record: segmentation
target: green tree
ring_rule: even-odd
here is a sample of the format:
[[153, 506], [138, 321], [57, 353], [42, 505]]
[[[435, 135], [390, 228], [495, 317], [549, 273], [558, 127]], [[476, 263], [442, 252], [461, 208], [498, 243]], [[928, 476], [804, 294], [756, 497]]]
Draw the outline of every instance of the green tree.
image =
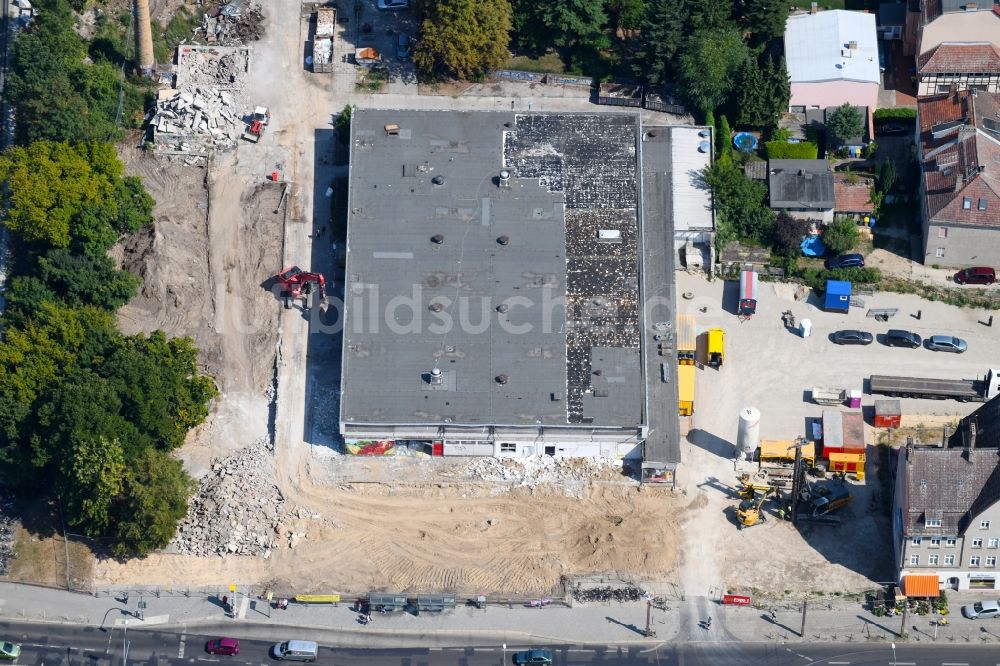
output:
[[352, 114], [352, 107], [347, 104], [338, 115], [335, 121], [335, 129], [338, 141], [343, 145], [347, 145], [350, 141], [350, 133]]
[[37, 242], [57, 247], [66, 247], [70, 243], [70, 220], [85, 207], [110, 194], [110, 183], [105, 179], [95, 178], [85, 153], [67, 143], [37, 141], [27, 148], [15, 147], [6, 151], [0, 159], [0, 177], [9, 181], [10, 191], [10, 207], [7, 223], [10, 230], [30, 242]]
[[781, 0], [736, 0], [733, 9], [733, 13], [741, 30], [748, 36], [748, 43], [753, 48], [764, 45], [782, 36], [784, 32], [788, 14], [788, 3]]
[[120, 501], [116, 503], [113, 525], [116, 554], [123, 557], [134, 556], [144, 556], [153, 550], [166, 546], [176, 531], [176, 525], [187, 513], [189, 496], [194, 492], [194, 483], [184, 470], [181, 462], [172, 458], [166, 453], [152, 449], [145, 449], [130, 462], [124, 481], [124, 489]]
[[591, 49], [605, 48], [611, 43], [604, 31], [608, 21], [603, 0], [552, 0], [548, 2], [537, 2], [533, 0], [514, 0], [513, 8], [514, 16], [513, 24], [517, 42], [520, 46], [537, 51], [543, 51], [552, 46], [563, 48], [584, 47]]
[[122, 494], [127, 469], [124, 450], [119, 441], [97, 437], [74, 442], [73, 448], [60, 462], [60, 473], [57, 478], [56, 489], [68, 522], [83, 529], [88, 536], [100, 537], [106, 535], [109, 527], [113, 502]]
[[856, 223], [851, 220], [840, 220], [834, 222], [827, 226], [823, 234], [823, 243], [832, 251], [838, 253], [846, 252], [854, 248], [858, 241], [859, 235]]
[[784, 212], [779, 212], [775, 218], [772, 230], [772, 246], [775, 252], [780, 255], [790, 257], [798, 256], [801, 250], [801, 242], [809, 231], [811, 226], [810, 222], [792, 217]]
[[509, 0], [482, 3], [471, 0], [431, 0], [425, 6], [425, 17], [422, 25], [421, 36], [413, 55], [414, 62], [425, 76], [447, 75], [467, 79], [483, 76], [491, 70], [503, 66], [508, 58], [508, 46], [511, 27], [511, 8]]
[[636, 46], [629, 65], [632, 72], [639, 80], [654, 85], [661, 85], [669, 82], [675, 63], [675, 58], [679, 47], [683, 40], [687, 23], [686, 4], [681, 0], [653, 0], [647, 4]]
[[762, 68], [754, 55], [749, 54], [740, 67], [737, 78], [740, 83], [734, 93], [734, 102], [738, 112], [738, 124], [766, 129], [775, 126], [783, 113], [787, 110], [790, 90], [788, 81], [783, 69], [783, 61], [776, 64], [770, 57]]
[[699, 30], [687, 40], [678, 58], [678, 76], [679, 82], [689, 101], [694, 107], [703, 113], [717, 108], [725, 101], [735, 85], [737, 72], [748, 56], [747, 48], [740, 35], [735, 29], [725, 28], [712, 30]]
[[647, 8], [645, 0], [609, 0], [607, 6], [609, 12], [613, 18], [613, 22], [616, 32], [641, 29]]
[[717, 131], [717, 153], [720, 159], [732, 159], [732, 132], [726, 115], [721, 115], [719, 119], [719, 127]]
[[828, 130], [840, 143], [854, 138], [861, 137], [864, 130], [864, 117], [860, 108], [846, 102], [831, 112], [826, 124]]
[[717, 243], [721, 248], [733, 240], [740, 240], [763, 245], [770, 238], [774, 215], [767, 205], [767, 188], [762, 183], [746, 178], [740, 167], [733, 162], [724, 163], [720, 161], [713, 164], [705, 169], [702, 174], [705, 182], [711, 191], [714, 205], [717, 212]]
[[76, 255], [65, 249], [54, 249], [38, 259], [39, 277], [50, 290], [73, 305], [93, 305], [110, 310], [116, 310], [133, 297], [141, 281], [126, 271], [116, 269], [112, 260], [108, 256]]

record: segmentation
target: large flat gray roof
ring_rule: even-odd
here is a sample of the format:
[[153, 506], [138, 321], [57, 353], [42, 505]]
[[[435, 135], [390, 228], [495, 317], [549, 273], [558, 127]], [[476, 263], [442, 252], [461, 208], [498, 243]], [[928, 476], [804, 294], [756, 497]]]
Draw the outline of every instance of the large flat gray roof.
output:
[[[521, 114], [481, 112], [356, 110], [352, 122], [352, 155], [347, 251], [342, 420], [346, 424], [427, 425], [532, 425], [634, 428], [644, 423], [644, 385], [639, 354], [637, 172], [638, 116], [607, 114]], [[502, 169], [510, 170], [509, 187], [502, 187], [498, 180]], [[385, 125], [398, 125], [398, 133], [388, 134]]]

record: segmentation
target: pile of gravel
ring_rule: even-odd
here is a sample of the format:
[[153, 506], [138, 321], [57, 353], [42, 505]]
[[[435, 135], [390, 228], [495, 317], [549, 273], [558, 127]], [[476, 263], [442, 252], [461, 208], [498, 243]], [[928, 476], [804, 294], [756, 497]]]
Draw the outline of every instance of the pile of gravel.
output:
[[542, 484], [565, 484], [571, 482], [583, 482], [599, 479], [611, 479], [621, 474], [621, 461], [598, 458], [558, 458], [551, 456], [532, 456], [524, 458], [505, 458], [487, 457], [474, 459], [466, 466], [466, 474], [472, 479], [488, 481], [505, 481], [517, 486], [532, 487]]

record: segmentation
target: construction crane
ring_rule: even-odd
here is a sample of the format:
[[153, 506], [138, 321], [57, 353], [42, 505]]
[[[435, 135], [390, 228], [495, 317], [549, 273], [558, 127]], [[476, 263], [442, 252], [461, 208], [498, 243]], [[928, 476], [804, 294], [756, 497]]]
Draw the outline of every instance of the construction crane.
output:
[[321, 309], [325, 311], [328, 305], [328, 301], [325, 288], [325, 279], [323, 274], [303, 271], [297, 266], [292, 266], [278, 274], [276, 278], [283, 288], [282, 296], [285, 301], [285, 307], [290, 309], [292, 301], [303, 298], [303, 309], [309, 309], [309, 297], [314, 289], [318, 289]]

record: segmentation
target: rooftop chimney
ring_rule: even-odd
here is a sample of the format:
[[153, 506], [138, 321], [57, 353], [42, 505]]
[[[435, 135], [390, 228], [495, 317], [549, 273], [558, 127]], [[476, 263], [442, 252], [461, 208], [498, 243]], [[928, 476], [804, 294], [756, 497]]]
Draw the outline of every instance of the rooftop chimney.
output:
[[430, 371], [429, 378], [429, 382], [435, 385], [439, 385], [443, 383], [443, 373], [439, 368], [435, 367]]

